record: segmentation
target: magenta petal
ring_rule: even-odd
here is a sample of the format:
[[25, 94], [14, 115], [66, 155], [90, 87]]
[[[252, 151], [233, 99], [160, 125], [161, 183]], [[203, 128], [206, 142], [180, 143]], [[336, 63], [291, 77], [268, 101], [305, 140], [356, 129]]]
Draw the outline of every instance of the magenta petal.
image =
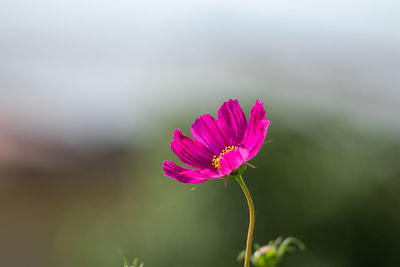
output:
[[213, 153], [203, 144], [197, 141], [191, 139], [187, 137], [182, 134], [181, 130], [177, 129], [174, 132], [174, 140], [170, 144], [171, 148], [182, 162], [192, 167], [201, 169], [204, 168], [213, 169], [212, 163]]
[[232, 173], [232, 171], [236, 170], [247, 160], [248, 156], [248, 152], [245, 148], [239, 147], [222, 155], [219, 161], [219, 162], [221, 166], [218, 170], [220, 174], [224, 176]]
[[221, 176], [217, 173], [211, 171], [207, 169], [202, 170], [185, 168], [177, 165], [174, 162], [170, 161], [164, 161], [163, 168], [166, 177], [167, 176], [173, 178], [183, 183], [200, 183], [205, 181], [211, 178], [220, 178]]
[[249, 122], [245, 134], [245, 136], [241, 145], [246, 148], [249, 152], [248, 158], [246, 160], [250, 159], [256, 155], [264, 142], [267, 132], [268, 127], [271, 121], [266, 120], [266, 114], [265, 110], [263, 106], [263, 102], [259, 102], [258, 99], [255, 104], [251, 110]]
[[193, 136], [195, 140], [202, 143], [210, 150], [216, 155], [219, 155], [222, 150], [228, 145], [225, 136], [221, 130], [217, 120], [213, 118], [210, 114], [205, 114], [198, 118], [197, 118], [191, 127], [191, 131]]
[[237, 145], [241, 143], [244, 137], [246, 129], [247, 123], [246, 117], [244, 113], [239, 104], [237, 99], [233, 100], [225, 101], [218, 111], [218, 122], [220, 127], [227, 139], [228, 145]]

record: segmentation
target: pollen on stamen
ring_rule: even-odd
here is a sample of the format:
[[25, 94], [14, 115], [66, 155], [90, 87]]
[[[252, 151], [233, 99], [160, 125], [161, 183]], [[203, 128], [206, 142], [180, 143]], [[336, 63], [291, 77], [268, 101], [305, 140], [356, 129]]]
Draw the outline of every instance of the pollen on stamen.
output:
[[214, 155], [212, 161], [212, 165], [216, 168], [220, 168], [221, 166], [219, 162], [222, 156], [228, 152], [233, 150], [237, 148], [237, 146], [227, 146], [219, 155], [219, 156]]

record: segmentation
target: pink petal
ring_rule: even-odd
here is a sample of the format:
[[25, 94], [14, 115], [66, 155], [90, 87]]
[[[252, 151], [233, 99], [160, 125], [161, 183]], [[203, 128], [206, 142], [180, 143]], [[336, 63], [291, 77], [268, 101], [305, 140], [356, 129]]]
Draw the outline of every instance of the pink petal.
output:
[[223, 176], [231, 174], [232, 172], [233, 171], [237, 169], [247, 160], [248, 156], [248, 151], [244, 148], [240, 147], [233, 150], [226, 153], [226, 154], [222, 155], [219, 161], [219, 162], [221, 166], [218, 170], [220, 174], [224, 175]]
[[170, 161], [164, 161], [163, 168], [165, 176], [167, 176], [175, 179], [183, 183], [200, 183], [205, 181], [211, 178], [220, 178], [221, 176], [217, 173], [211, 171], [207, 169], [202, 170], [185, 168], [177, 165], [174, 162]]
[[216, 155], [219, 155], [222, 150], [228, 145], [225, 136], [221, 130], [217, 120], [213, 118], [210, 114], [205, 114], [198, 118], [197, 118], [191, 127], [191, 131], [193, 136], [195, 140], [202, 143], [210, 150]]
[[245, 115], [239, 104], [237, 99], [233, 100], [225, 101], [218, 111], [218, 122], [222, 131], [226, 137], [229, 145], [237, 145], [241, 143], [244, 137], [247, 124], [247, 120]]
[[264, 142], [267, 132], [268, 127], [271, 121], [266, 120], [266, 114], [265, 110], [263, 106], [263, 102], [259, 102], [258, 99], [255, 104], [251, 110], [249, 122], [245, 134], [245, 136], [241, 145], [245, 147], [249, 152], [248, 158], [246, 160], [250, 159], [256, 155]]
[[212, 163], [212, 159], [214, 154], [203, 144], [197, 141], [191, 139], [187, 137], [182, 134], [181, 130], [177, 129], [174, 132], [174, 140], [170, 144], [171, 148], [182, 162], [192, 167], [201, 169], [206, 168], [211, 169], [213, 168]]

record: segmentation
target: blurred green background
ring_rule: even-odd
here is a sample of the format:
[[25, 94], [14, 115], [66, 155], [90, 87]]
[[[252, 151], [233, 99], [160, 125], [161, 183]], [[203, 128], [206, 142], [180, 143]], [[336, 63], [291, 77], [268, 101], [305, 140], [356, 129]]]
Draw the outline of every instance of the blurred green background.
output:
[[[34, 266], [121, 266], [121, 260], [117, 252], [119, 248], [129, 257], [139, 257], [148, 266], [241, 266], [234, 261], [237, 253], [244, 248], [248, 221], [247, 205], [238, 183], [230, 181], [225, 189], [222, 180], [211, 180], [193, 187], [163, 176], [161, 169], [162, 161], [166, 159], [178, 160], [169, 148], [173, 127], [181, 127], [187, 134], [192, 120], [187, 118], [196, 111], [184, 109], [181, 115], [166, 112], [160, 116], [171, 119], [156, 132], [151, 133], [152, 144], [150, 148], [115, 152], [67, 170], [46, 171], [9, 168], [3, 171], [9, 186], [2, 196], [3, 219], [1, 223], [3, 255], [1, 259], [13, 267], [28, 261]], [[246, 170], [244, 177], [255, 201], [256, 213], [255, 242], [263, 244], [278, 236], [297, 236], [307, 245], [307, 252], [288, 255], [281, 266], [397, 266], [400, 262], [398, 248], [400, 244], [399, 175], [400, 140], [396, 135], [370, 124], [356, 125], [343, 114], [314, 114], [303, 108], [290, 113], [290, 108], [266, 102], [271, 111], [268, 117], [273, 120], [267, 138], [273, 142], [266, 144], [252, 163], [258, 168]], [[251, 106], [250, 102], [242, 101], [247, 114]]]
[[265, 244], [279, 236], [294, 236], [306, 243], [307, 251], [288, 255], [280, 266], [335, 267], [400, 266], [400, 137], [399, 102], [400, 37], [397, 30], [400, 23], [396, 1], [319, 1], [266, 3], [259, 1], [238, 4], [208, 1], [167, 1], [156, 5], [154, 1], [63, 1], [53, 2], [41, 0], [33, 5], [28, 1], [6, 2], [0, 10], [0, 143], [0, 266], [59, 267], [122, 267], [119, 249], [130, 259], [137, 257], [148, 266], [198, 267], [211, 266], [242, 266], [234, 260], [245, 245], [248, 223], [247, 204], [238, 183], [230, 181], [225, 189], [223, 180], [211, 180], [193, 187], [163, 176], [161, 167], [164, 160], [179, 161], [169, 148], [173, 130], [178, 127], [188, 136], [194, 119], [204, 113], [215, 115], [220, 105], [229, 98], [238, 98], [247, 116], [256, 99], [263, 100], [271, 123], [267, 139], [271, 140], [250, 163], [258, 168], [245, 170], [244, 178], [255, 202], [256, 213], [255, 242]]

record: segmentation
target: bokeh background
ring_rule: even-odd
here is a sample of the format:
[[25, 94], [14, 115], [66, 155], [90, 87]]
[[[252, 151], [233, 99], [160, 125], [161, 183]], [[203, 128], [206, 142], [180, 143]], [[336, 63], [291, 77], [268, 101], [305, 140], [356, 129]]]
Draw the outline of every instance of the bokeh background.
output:
[[173, 128], [181, 128], [187, 135], [194, 119], [204, 113], [216, 114], [218, 107], [227, 99], [238, 98], [247, 115], [257, 98], [264, 101], [271, 124], [266, 145], [251, 163], [258, 168], [246, 170], [245, 179], [256, 204], [255, 242], [263, 244], [279, 236], [297, 236], [307, 245], [307, 251], [289, 255], [281, 266], [333, 267], [400, 266], [400, 33], [399, 1], [178, 1], [85, 1], [69, 0], [49, 1], [5, 0], [0, 6], [0, 266], [59, 267], [116, 267], [122, 265], [119, 249], [129, 258], [137, 257], [150, 267], [242, 266], [234, 260], [244, 247], [248, 221], [247, 205], [239, 186], [231, 181], [225, 189], [221, 180], [208, 181], [195, 187], [164, 177], [161, 168], [163, 160], [178, 160], [169, 149]]

